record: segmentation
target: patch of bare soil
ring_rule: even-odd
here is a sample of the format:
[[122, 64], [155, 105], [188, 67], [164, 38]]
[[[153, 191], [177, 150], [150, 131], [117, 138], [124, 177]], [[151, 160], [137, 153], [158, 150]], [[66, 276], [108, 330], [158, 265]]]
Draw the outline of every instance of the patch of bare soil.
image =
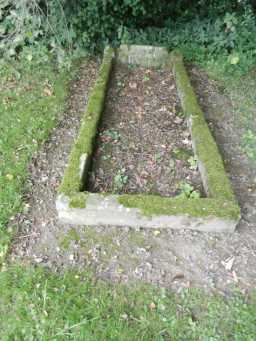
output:
[[[31, 191], [27, 201], [30, 207], [27, 213], [20, 216], [17, 221], [22, 232], [17, 236], [9, 261], [20, 260], [25, 263], [39, 263], [58, 271], [67, 267], [92, 268], [98, 277], [115, 282], [144, 281], [164, 286], [172, 290], [179, 291], [185, 287], [199, 287], [209, 291], [217, 291], [228, 295], [235, 286], [244, 291], [250, 290], [256, 286], [256, 251], [255, 170], [240, 149], [240, 133], [234, 121], [232, 103], [220, 93], [216, 84], [208, 79], [205, 74], [196, 68], [191, 68], [191, 76], [202, 105], [224, 157], [231, 180], [242, 207], [243, 217], [236, 232], [231, 235], [216, 235], [190, 231], [150, 230], [109, 227], [68, 227], [57, 223], [55, 207], [56, 190], [64, 170], [68, 154], [79, 124], [77, 111], [83, 111], [91, 81], [95, 74], [95, 66], [86, 65], [80, 75], [80, 81], [74, 83], [77, 89], [72, 96], [74, 103], [73, 109], [67, 113], [62, 122], [54, 131], [51, 138], [35, 159], [31, 166]], [[76, 107], [76, 101], [82, 104]], [[155, 137], [152, 133], [152, 145]]]
[[93, 167], [89, 182], [89, 190], [93, 192], [106, 192], [145, 193], [158, 194], [162, 196], [174, 196], [179, 194], [183, 182], [189, 183], [196, 191], [202, 192], [201, 178], [196, 166], [196, 161], [193, 155], [191, 139], [186, 120], [183, 116], [173, 76], [169, 70], [148, 69], [140, 67], [131, 67], [117, 63], [114, 68], [106, 102], [105, 111], [99, 133], [97, 146], [94, 157]]

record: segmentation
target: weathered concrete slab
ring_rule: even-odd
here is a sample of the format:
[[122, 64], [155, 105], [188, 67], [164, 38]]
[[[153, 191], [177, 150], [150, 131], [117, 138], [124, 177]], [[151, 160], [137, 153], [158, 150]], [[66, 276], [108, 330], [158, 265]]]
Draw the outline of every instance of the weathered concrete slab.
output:
[[193, 217], [184, 214], [174, 215], [153, 215], [150, 217], [143, 215], [138, 208], [129, 208], [125, 207], [118, 202], [118, 195], [111, 195], [103, 196], [99, 194], [90, 193], [86, 199], [85, 208], [74, 208], [70, 207], [69, 198], [62, 195], [59, 195], [56, 203], [59, 219], [62, 223], [77, 225], [102, 226], [117, 226], [122, 227], [127, 226], [136, 228], [140, 227], [147, 228], [159, 228], [182, 229], [189, 229], [207, 232], [233, 232], [238, 221], [228, 219], [224, 219], [212, 216], [213, 217]]
[[125, 64], [132, 64], [147, 67], [163, 67], [167, 65], [170, 59], [169, 54], [166, 48], [162, 47], [149, 46], [145, 45], [121, 45], [117, 52], [117, 60]]

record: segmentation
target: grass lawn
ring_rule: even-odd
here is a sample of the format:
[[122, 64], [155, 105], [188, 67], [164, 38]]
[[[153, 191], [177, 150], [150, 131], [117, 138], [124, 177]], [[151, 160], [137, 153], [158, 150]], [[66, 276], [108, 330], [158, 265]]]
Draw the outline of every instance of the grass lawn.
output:
[[96, 280], [87, 272], [66, 272], [61, 275], [47, 272], [40, 268], [31, 268], [13, 267], [0, 274], [0, 332], [1, 340], [125, 340], [232, 340], [251, 341], [255, 340], [256, 330], [256, 295], [247, 300], [238, 294], [227, 300], [219, 296], [208, 296], [196, 291], [183, 291], [180, 295], [168, 294], [165, 290], [143, 285], [130, 286], [107, 284]]
[[243, 132], [241, 143], [241, 148], [247, 155], [250, 160], [254, 163], [256, 162], [256, 123], [255, 119], [256, 111], [256, 94], [255, 90], [256, 86], [256, 68], [251, 69], [247, 74], [241, 74], [234, 66], [234, 70], [230, 69], [228, 73], [224, 68], [225, 66], [225, 61], [217, 60], [219, 61], [209, 63], [204, 66], [208, 74], [222, 85], [224, 93], [230, 100], [232, 102], [234, 119], [238, 128]]
[[[62, 274], [56, 274], [39, 267], [23, 267], [16, 264], [0, 272], [0, 340], [157, 340], [255, 340], [256, 330], [256, 294], [247, 298], [237, 293], [227, 300], [220, 296], [209, 296], [198, 291], [184, 291], [177, 295], [171, 294], [162, 289], [141, 285], [114, 285], [96, 281], [91, 273], [67, 271]], [[66, 84], [68, 79], [68, 72], [57, 73], [50, 61], [41, 63], [26, 61], [11, 65], [3, 64], [0, 69], [0, 110], [1, 114], [0, 127], [0, 211], [1, 243], [0, 255], [4, 255], [9, 236], [5, 228], [9, 219], [23, 209], [22, 197], [26, 187], [27, 167], [32, 155], [47, 137], [56, 124], [56, 120], [63, 111], [67, 92]]]
[[0, 124], [0, 129], [1, 133], [0, 138], [0, 256], [5, 253], [8, 242], [9, 236], [5, 228], [7, 223], [10, 218], [23, 209], [22, 199], [26, 185], [25, 182], [28, 172], [27, 168], [31, 157], [47, 137], [55, 125], [58, 115], [63, 112], [67, 90], [65, 85], [67, 80], [67, 72], [57, 73], [49, 59], [47, 62], [26, 61], [14, 62], [11, 65], [1, 60], [0, 75], [0, 111], [1, 115]]

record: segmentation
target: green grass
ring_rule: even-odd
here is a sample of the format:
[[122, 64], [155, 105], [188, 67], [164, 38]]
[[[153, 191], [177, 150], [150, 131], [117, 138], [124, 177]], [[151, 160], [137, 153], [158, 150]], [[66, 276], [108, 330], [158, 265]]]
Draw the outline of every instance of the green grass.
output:
[[243, 132], [242, 137], [241, 143], [241, 147], [244, 152], [254, 164], [256, 161], [256, 119], [255, 121], [256, 113], [256, 73], [256, 69], [254, 68], [243, 77], [233, 78], [231, 76], [224, 82], [225, 86], [227, 95], [231, 98], [234, 109], [236, 123], [238, 128]]
[[141, 285], [135, 286], [111, 285], [98, 281], [86, 272], [66, 272], [61, 275], [47, 272], [41, 268], [34, 268], [12, 267], [6, 272], [0, 273], [0, 340], [127, 340], [234, 340], [255, 340], [256, 324], [256, 295], [247, 300], [238, 294], [229, 299], [225, 299], [219, 296], [209, 296], [196, 291], [185, 290], [178, 296], [168, 293], [163, 289], [158, 289], [151, 286]]
[[233, 108], [233, 120], [236, 125], [236, 128], [242, 132], [240, 139], [240, 145], [242, 150], [252, 162], [256, 162], [256, 123], [255, 119], [256, 113], [256, 70], [255, 66], [243, 75], [234, 66], [233, 72], [226, 72], [223, 68], [224, 63], [211, 61], [204, 65], [205, 68], [210, 77], [218, 81], [224, 93], [230, 100]]
[[36, 152], [42, 142], [46, 140], [56, 123], [56, 119], [63, 111], [65, 100], [67, 94], [66, 83], [69, 75], [64, 69], [61, 73], [56, 71], [53, 62], [49, 60], [40, 62], [36, 60], [30, 62], [26, 61], [22, 61], [9, 63], [5, 61], [1, 60], [0, 74], [0, 110], [1, 114], [0, 127], [1, 134], [0, 137], [0, 226], [1, 234], [0, 236], [2, 248], [0, 252], [4, 252], [5, 243], [9, 237], [4, 230], [9, 219], [17, 213], [23, 211], [23, 194], [26, 186], [25, 183], [28, 173], [27, 167], [32, 155]]

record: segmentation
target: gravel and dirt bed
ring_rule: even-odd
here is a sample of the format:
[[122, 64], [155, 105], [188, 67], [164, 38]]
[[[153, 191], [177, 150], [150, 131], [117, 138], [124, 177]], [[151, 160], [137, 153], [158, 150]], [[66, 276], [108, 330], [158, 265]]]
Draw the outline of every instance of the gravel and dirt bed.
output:
[[180, 194], [182, 188], [186, 182], [199, 193], [203, 193], [200, 175], [196, 165], [196, 161], [193, 155], [191, 139], [186, 120], [182, 113], [173, 75], [169, 70], [143, 68], [120, 64], [116, 64], [113, 70], [106, 101], [105, 110], [99, 132], [88, 189], [93, 192], [142, 193], [158, 194], [162, 196], [174, 196]]
[[[243, 216], [236, 232], [231, 235], [202, 233], [194, 231], [150, 230], [109, 227], [69, 227], [58, 223], [55, 207], [56, 192], [64, 171], [70, 149], [79, 126], [79, 119], [84, 110], [89, 89], [95, 78], [97, 65], [93, 62], [85, 64], [80, 71], [78, 79], [71, 86], [70, 100], [72, 104], [61, 122], [53, 132], [50, 139], [34, 159], [30, 166], [30, 191], [27, 196], [27, 212], [19, 215], [10, 225], [18, 225], [20, 230], [14, 241], [9, 261], [19, 260], [23, 263], [42, 264], [56, 271], [61, 271], [68, 267], [91, 268], [98, 277], [115, 282], [125, 282], [137, 280], [158, 284], [172, 290], [178, 291], [185, 287], [199, 287], [209, 291], [218, 291], [224, 294], [230, 293], [232, 288], [237, 287], [245, 291], [255, 288], [256, 284], [256, 213], [255, 206], [256, 190], [255, 186], [256, 180], [255, 168], [241, 152], [239, 130], [234, 121], [232, 104], [219, 90], [216, 84], [208, 79], [206, 75], [196, 67], [191, 68], [191, 75], [202, 106], [224, 157], [225, 163], [242, 209]], [[155, 141], [155, 134], [152, 132], [150, 143], [152, 149]], [[135, 94], [140, 93], [142, 89], [131, 89]], [[140, 72], [138, 76], [145, 77]]]

